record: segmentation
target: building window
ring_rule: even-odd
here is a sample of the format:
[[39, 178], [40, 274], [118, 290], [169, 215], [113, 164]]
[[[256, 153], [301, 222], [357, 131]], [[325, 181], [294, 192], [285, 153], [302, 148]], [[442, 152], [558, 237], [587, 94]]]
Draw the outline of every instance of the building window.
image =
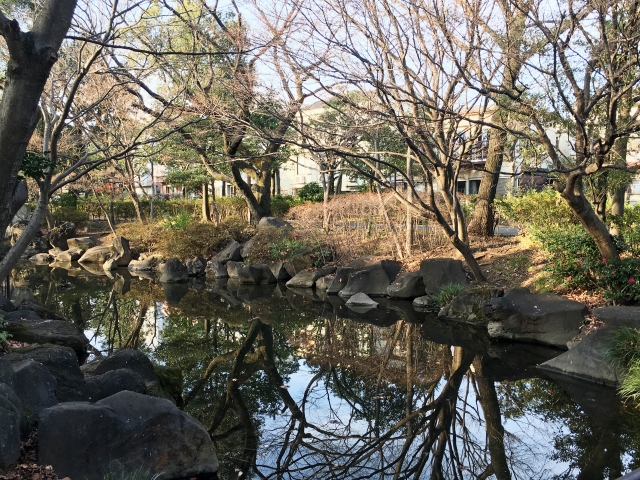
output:
[[468, 193], [471, 194], [478, 194], [481, 181], [482, 180], [469, 180], [469, 189]]
[[461, 180], [457, 181], [457, 192], [462, 194], [466, 194], [466, 181], [459, 181]]

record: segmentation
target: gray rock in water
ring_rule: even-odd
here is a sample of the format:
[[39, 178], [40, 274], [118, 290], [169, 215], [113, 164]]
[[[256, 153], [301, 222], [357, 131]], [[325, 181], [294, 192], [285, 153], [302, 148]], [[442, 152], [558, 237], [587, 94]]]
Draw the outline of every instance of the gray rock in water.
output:
[[334, 274], [330, 274], [332, 275], [327, 275], [316, 280], [315, 285], [316, 289], [318, 290], [325, 291], [329, 288], [334, 280], [335, 276]]
[[115, 261], [118, 267], [127, 267], [131, 261], [133, 257], [130, 248], [129, 242], [126, 238], [121, 236], [116, 236], [113, 241], [111, 248], [112, 253], [110, 258]]
[[286, 269], [285, 263], [281, 261], [274, 261], [272, 262], [268, 262], [267, 264], [270, 268], [277, 282], [285, 282], [292, 278], [292, 277]]
[[78, 261], [80, 263], [84, 263], [103, 264], [111, 257], [112, 253], [111, 247], [107, 246], [97, 246], [86, 250], [82, 256]]
[[226, 263], [230, 261], [238, 262], [242, 260], [241, 251], [242, 247], [236, 240], [232, 239], [228, 243], [225, 248], [213, 257], [213, 259], [222, 263]]
[[372, 268], [354, 272], [349, 275], [349, 279], [346, 286], [338, 293], [341, 297], [346, 298], [361, 292], [371, 296], [387, 296], [387, 289], [390, 284], [390, 280], [385, 270], [380, 265]]
[[433, 295], [438, 293], [441, 287], [450, 284], [460, 284], [464, 285], [468, 283], [467, 277], [464, 271], [462, 261], [448, 258], [431, 259], [423, 260], [420, 265], [420, 270], [425, 286], [425, 293], [429, 295]]
[[553, 294], [535, 294], [524, 288], [511, 289], [504, 297], [494, 299], [486, 303], [483, 309], [483, 313], [489, 321], [488, 326], [488, 331], [491, 337], [500, 339], [536, 342], [561, 348], [566, 349], [569, 341], [578, 334], [588, 310], [585, 305]]
[[215, 260], [212, 260], [207, 263], [205, 270], [205, 275], [209, 278], [225, 278], [229, 277], [226, 266], [220, 262]]
[[66, 241], [69, 249], [73, 248], [77, 248], [86, 250], [96, 246], [96, 242], [89, 237], [80, 237], [68, 238]]
[[243, 268], [245, 264], [242, 262], [230, 261], [226, 263], [227, 272], [230, 279], [238, 279], [238, 270], [239, 268]]
[[205, 275], [205, 271], [207, 266], [206, 260], [201, 256], [197, 256], [187, 260], [185, 263], [189, 276], [200, 276]]
[[119, 472], [145, 471], [151, 476], [157, 475], [161, 478], [188, 478], [200, 475], [213, 475], [218, 469], [218, 463], [209, 434], [201, 424], [168, 401], [131, 392], [123, 391], [93, 404], [79, 403], [62, 404], [46, 410], [40, 419], [38, 442], [38, 461], [42, 464], [51, 464], [59, 477], [84, 478], [88, 480], [103, 480], [105, 472]]
[[184, 283], [188, 282], [188, 271], [186, 267], [179, 259], [175, 258], [170, 258], [166, 263], [164, 269], [160, 278], [160, 282], [167, 283]]
[[640, 307], [636, 306], [611, 306], [607, 307], [601, 307], [593, 310], [593, 315], [600, 320], [604, 322], [608, 326], [640, 328]]
[[363, 293], [357, 293], [352, 296], [346, 301], [345, 305], [348, 307], [362, 307], [377, 308], [378, 303], [374, 301], [367, 295]]
[[7, 354], [4, 358], [14, 363], [22, 362], [27, 359], [31, 359], [44, 365], [56, 380], [56, 397], [59, 402], [80, 401], [89, 401], [96, 397], [96, 392], [88, 386], [80, 369], [77, 356], [71, 348], [54, 345], [43, 345], [24, 348], [14, 353]]
[[402, 274], [397, 277], [392, 284], [387, 287], [387, 293], [390, 298], [410, 299], [425, 295], [425, 287], [422, 275], [420, 272], [409, 272], [411, 273]]
[[619, 371], [611, 365], [604, 355], [611, 339], [611, 332], [615, 327], [606, 326], [597, 330], [586, 337], [578, 344], [570, 350], [556, 357], [541, 364], [537, 368], [547, 371], [579, 378], [601, 384], [612, 386], [618, 386], [621, 380]]
[[161, 257], [154, 255], [152, 255], [147, 257], [141, 258], [138, 260], [132, 260], [127, 267], [129, 271], [136, 272], [149, 272], [156, 271], [158, 266], [161, 261]]
[[16, 385], [14, 389], [17, 395], [20, 399], [23, 407], [29, 416], [32, 423], [35, 423], [43, 410], [50, 407], [59, 404], [56, 395], [57, 381], [44, 365], [31, 359], [27, 359], [13, 363], [13, 367], [16, 377]]
[[54, 260], [54, 256], [49, 254], [50, 253], [39, 253], [29, 258], [29, 261], [36, 264], [41, 265], [47, 265], [53, 261]]
[[6, 327], [7, 332], [12, 335], [12, 339], [31, 344], [52, 344], [72, 348], [77, 357], [82, 359], [86, 358], [86, 353], [88, 344], [88, 340], [82, 330], [75, 323], [65, 320], [42, 320], [35, 312], [28, 310], [19, 310], [5, 315]]
[[22, 410], [20, 402], [13, 391], [6, 384], [0, 384], [0, 474], [4, 473], [14, 465], [19, 459], [21, 443], [20, 440]]
[[237, 268], [237, 277], [240, 284], [247, 284], [264, 285], [277, 283], [276, 279], [268, 265], [264, 264], [255, 264], [253, 265], [244, 265]]
[[292, 288], [312, 288], [318, 279], [335, 272], [337, 268], [333, 267], [325, 267], [318, 270], [305, 270], [300, 272], [288, 281], [286, 282], [286, 286]]
[[142, 352], [137, 350], [122, 349], [107, 357], [101, 357], [83, 366], [82, 371], [87, 375], [102, 375], [108, 372], [123, 369], [128, 369], [136, 373], [146, 382], [152, 382], [156, 381], [156, 376], [154, 366], [150, 359]]
[[287, 273], [292, 277], [305, 270], [312, 268], [312, 262], [309, 256], [302, 256], [300, 255], [289, 259], [284, 262], [284, 267]]
[[401, 269], [401, 264], [393, 260], [376, 260], [369, 257], [359, 257], [348, 264], [347, 267], [352, 268], [357, 271], [371, 269], [378, 267], [383, 269], [392, 283], [395, 280]]
[[122, 368], [108, 371], [103, 374], [87, 378], [87, 383], [93, 386], [99, 392], [98, 399], [102, 399], [126, 390], [142, 394], [146, 393], [146, 387], [145, 382], [139, 374], [128, 368]]
[[292, 225], [288, 222], [280, 218], [276, 217], [262, 217], [259, 222], [257, 228], [260, 229], [268, 227], [274, 227], [272, 228], [282, 229], [286, 231], [292, 231], [293, 229]]
[[77, 247], [73, 247], [68, 250], [60, 252], [57, 256], [56, 254], [54, 261], [57, 263], [69, 263], [74, 261], [78, 261], [83, 255], [84, 251]]
[[110, 258], [104, 263], [102, 269], [106, 272], [111, 272], [112, 270], [116, 270], [118, 266], [116, 261], [112, 258]]

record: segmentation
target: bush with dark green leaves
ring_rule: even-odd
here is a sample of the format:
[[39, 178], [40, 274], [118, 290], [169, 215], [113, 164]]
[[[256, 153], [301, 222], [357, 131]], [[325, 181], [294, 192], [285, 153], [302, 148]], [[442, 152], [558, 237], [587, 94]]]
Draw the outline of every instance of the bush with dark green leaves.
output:
[[301, 188], [298, 193], [298, 197], [306, 201], [317, 202], [323, 200], [323, 190], [321, 186], [316, 182], [310, 182]]

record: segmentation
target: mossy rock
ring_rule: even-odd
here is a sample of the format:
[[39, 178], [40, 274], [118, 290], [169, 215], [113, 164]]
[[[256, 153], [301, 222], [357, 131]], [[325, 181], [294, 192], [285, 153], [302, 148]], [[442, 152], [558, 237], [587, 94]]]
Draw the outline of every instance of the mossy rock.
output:
[[483, 304], [487, 301], [493, 298], [502, 297], [504, 293], [503, 289], [489, 285], [481, 285], [477, 286], [468, 287], [455, 297], [451, 301], [448, 305], [443, 308], [439, 314], [440, 317], [452, 318], [476, 324], [486, 324], [489, 320], [483, 312]]
[[157, 380], [157, 389], [150, 388], [154, 392], [148, 392], [156, 396], [169, 399], [179, 407], [181, 407], [183, 403], [182, 395], [184, 380], [182, 372], [179, 368], [165, 366], [154, 364], [154, 370]]

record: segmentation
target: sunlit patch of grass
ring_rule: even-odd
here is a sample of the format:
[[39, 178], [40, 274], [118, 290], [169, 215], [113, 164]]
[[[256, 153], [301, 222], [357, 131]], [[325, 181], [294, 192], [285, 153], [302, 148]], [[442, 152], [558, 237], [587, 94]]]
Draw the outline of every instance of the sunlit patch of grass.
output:
[[439, 291], [435, 297], [435, 299], [441, 307], [449, 304], [454, 297], [461, 293], [464, 288], [463, 284], [451, 284], [453, 283], [442, 286]]

